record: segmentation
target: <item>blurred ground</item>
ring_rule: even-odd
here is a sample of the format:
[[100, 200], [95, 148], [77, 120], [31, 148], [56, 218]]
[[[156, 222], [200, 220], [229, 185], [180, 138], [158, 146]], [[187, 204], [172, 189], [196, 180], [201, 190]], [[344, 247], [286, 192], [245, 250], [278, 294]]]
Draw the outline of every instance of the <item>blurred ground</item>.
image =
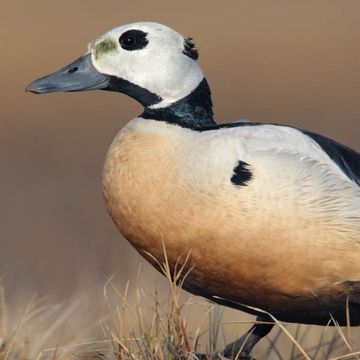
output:
[[[1, 230], [0, 275], [4, 275], [9, 294], [26, 294], [36, 292], [62, 299], [79, 287], [90, 292], [99, 292], [107, 275], [116, 271], [124, 281], [133, 278], [141, 258], [117, 232], [103, 205], [100, 182], [103, 160], [112, 139], [122, 126], [141, 111], [140, 105], [120, 94], [101, 92], [36, 96], [24, 92], [25, 86], [32, 80], [65, 65], [85, 51], [88, 42], [111, 27], [135, 21], [157, 21], [169, 25], [185, 35], [193, 37], [200, 51], [200, 62], [213, 91], [216, 118], [220, 122], [243, 118], [289, 124], [325, 134], [359, 150], [360, 116], [359, 94], [360, 90], [360, 24], [359, 20], [360, 2], [356, 0], [286, 1], [228, 1], [224, 2], [192, 1], [171, 2], [162, 0], [132, 2], [109, 0], [101, 2], [95, 0], [50, 2], [45, 0], [28, 1], [2, 0], [0, 6], [1, 74], [0, 99], [0, 226]], [[162, 283], [161, 277], [145, 264], [146, 273], [150, 280]]]

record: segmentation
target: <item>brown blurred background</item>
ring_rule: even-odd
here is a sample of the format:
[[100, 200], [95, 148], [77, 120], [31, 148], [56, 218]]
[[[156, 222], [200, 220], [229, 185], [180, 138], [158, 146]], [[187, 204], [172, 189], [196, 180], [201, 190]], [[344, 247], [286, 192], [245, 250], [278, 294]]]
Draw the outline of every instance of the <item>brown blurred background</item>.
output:
[[[289, 1], [281, 0], [248, 1], [241, 0], [221, 1], [123, 1], [117, 0], [95, 1], [1, 0], [0, 9], [1, 71], [0, 102], [0, 218], [1, 224], [0, 275], [4, 275], [8, 291], [48, 293], [59, 299], [80, 286], [91, 288], [92, 284], [102, 284], [108, 275], [116, 271], [124, 279], [133, 278], [139, 263], [143, 261], [116, 230], [104, 207], [101, 190], [101, 171], [106, 151], [114, 136], [125, 123], [141, 112], [141, 105], [121, 94], [105, 92], [91, 92], [37, 96], [24, 92], [25, 86], [31, 81], [67, 64], [84, 52], [89, 41], [103, 32], [117, 25], [137, 21], [156, 21], [169, 25], [185, 35], [193, 37], [200, 51], [200, 63], [212, 88], [216, 117], [219, 122], [231, 121], [239, 118], [284, 123], [322, 133], [359, 149], [360, 121], [360, 4], [358, 0]], [[162, 281], [155, 271], [144, 265], [154, 280]]]

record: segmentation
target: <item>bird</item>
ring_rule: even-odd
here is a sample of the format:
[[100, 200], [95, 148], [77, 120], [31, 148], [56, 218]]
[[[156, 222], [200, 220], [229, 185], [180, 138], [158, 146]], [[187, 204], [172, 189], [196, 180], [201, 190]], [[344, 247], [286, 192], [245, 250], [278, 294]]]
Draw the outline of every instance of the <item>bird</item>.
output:
[[322, 135], [288, 125], [243, 121], [221, 124], [214, 120], [210, 88], [198, 62], [199, 53], [191, 38], [185, 37], [169, 27], [155, 22], [138, 22], [117, 27], [103, 34], [90, 43], [85, 54], [60, 70], [32, 82], [25, 90], [38, 94], [57, 92], [72, 92], [98, 89], [126, 94], [142, 104], [143, 112], [125, 125], [116, 136], [107, 153], [103, 173], [103, 191], [107, 209], [117, 227], [126, 239], [155, 267], [164, 259], [164, 246], [171, 271], [189, 254], [191, 270], [181, 286], [186, 290], [216, 303], [256, 315], [258, 320], [247, 333], [224, 348], [220, 355], [230, 359], [237, 350], [239, 358], [248, 359], [257, 342], [271, 331], [275, 319], [286, 322], [325, 325], [335, 322], [344, 327], [350, 319], [352, 327], [360, 324], [360, 154], [349, 147]]

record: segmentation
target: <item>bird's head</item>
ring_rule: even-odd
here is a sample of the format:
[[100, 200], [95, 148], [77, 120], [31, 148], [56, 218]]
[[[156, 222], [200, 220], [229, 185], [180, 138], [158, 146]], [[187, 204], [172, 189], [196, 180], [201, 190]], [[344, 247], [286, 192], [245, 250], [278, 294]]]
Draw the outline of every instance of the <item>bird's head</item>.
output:
[[69, 92], [100, 89], [125, 93], [138, 101], [145, 107], [159, 108], [167, 106], [190, 94], [200, 83], [204, 76], [197, 62], [198, 54], [191, 40], [184, 37], [169, 27], [157, 23], [147, 22], [139, 22], [118, 27], [107, 32], [91, 42], [86, 53], [72, 63], [57, 71], [33, 82], [27, 87], [28, 91], [39, 94], [54, 92]]

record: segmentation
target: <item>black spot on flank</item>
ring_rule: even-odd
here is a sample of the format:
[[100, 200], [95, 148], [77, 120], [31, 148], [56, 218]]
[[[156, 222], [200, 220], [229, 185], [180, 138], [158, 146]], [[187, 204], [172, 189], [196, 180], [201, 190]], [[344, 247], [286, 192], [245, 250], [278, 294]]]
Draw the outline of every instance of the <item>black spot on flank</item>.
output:
[[119, 42], [122, 48], [129, 51], [138, 50], [139, 50], [145, 47], [148, 43], [148, 41], [146, 37], [147, 35], [148, 34], [140, 30], [129, 30], [122, 34], [119, 39]]
[[347, 177], [355, 183], [360, 186], [360, 153], [347, 146], [325, 136], [302, 129], [297, 128], [290, 126], [273, 123], [240, 122], [235, 123], [215, 124], [205, 125], [197, 128], [193, 126], [191, 129], [199, 132], [208, 131], [212, 131], [226, 128], [247, 127], [254, 127], [268, 125], [293, 128], [303, 133], [304, 135], [309, 137], [319, 145], [322, 149]]
[[197, 60], [199, 56], [198, 50], [195, 48], [195, 44], [192, 42], [192, 38], [184, 38], [184, 49], [183, 53], [194, 60]]
[[249, 181], [252, 179], [253, 175], [250, 169], [250, 165], [243, 161], [239, 160], [237, 165], [233, 170], [234, 173], [232, 177], [231, 176], [231, 181], [234, 185], [247, 186]]

